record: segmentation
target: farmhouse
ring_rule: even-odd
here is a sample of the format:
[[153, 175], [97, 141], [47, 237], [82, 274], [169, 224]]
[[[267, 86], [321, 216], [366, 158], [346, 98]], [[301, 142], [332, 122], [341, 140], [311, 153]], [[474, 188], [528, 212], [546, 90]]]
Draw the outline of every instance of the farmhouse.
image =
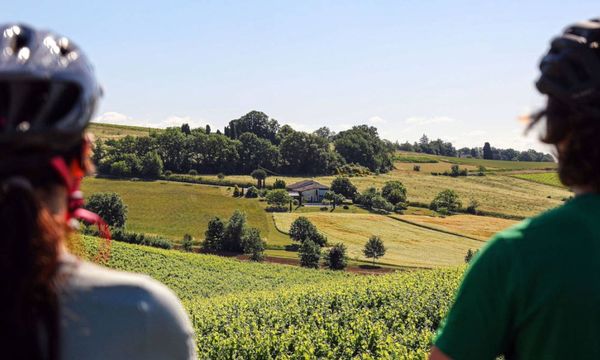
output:
[[322, 201], [325, 194], [330, 188], [313, 180], [304, 180], [287, 186], [287, 189], [290, 196], [300, 201], [300, 203], [317, 203]]

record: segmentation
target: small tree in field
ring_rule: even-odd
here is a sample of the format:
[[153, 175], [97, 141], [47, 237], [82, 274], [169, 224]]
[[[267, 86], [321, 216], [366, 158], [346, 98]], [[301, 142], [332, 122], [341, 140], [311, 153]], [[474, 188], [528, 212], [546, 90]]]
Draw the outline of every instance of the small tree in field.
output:
[[470, 263], [473, 258], [478, 252], [478, 250], [474, 251], [472, 249], [468, 249], [468, 250], [465, 257], [465, 263]]
[[239, 197], [240, 195], [240, 190], [238, 186], [236, 185], [234, 186], [233, 195], [235, 197]]
[[222, 249], [226, 251], [235, 252], [239, 253], [243, 252], [242, 241], [242, 237], [246, 229], [246, 215], [239, 210], [235, 210], [224, 228], [222, 245]]
[[149, 178], [157, 178], [161, 176], [163, 169], [163, 162], [158, 153], [153, 151], [146, 154], [142, 157], [142, 176]]
[[96, 213], [103, 218], [106, 223], [112, 227], [119, 228], [124, 227], [126, 222], [128, 210], [121, 197], [116, 193], [112, 192], [110, 193], [95, 193], [90, 196], [85, 207], [89, 210]]
[[182, 245], [182, 249], [186, 252], [192, 252], [193, 246], [193, 239], [191, 235], [189, 234], [185, 234], [183, 238]]
[[259, 262], [264, 260], [264, 251], [266, 247], [265, 241], [261, 238], [259, 229], [254, 228], [247, 228], [242, 236], [242, 242], [243, 252], [250, 255], [250, 259], [254, 261], [259, 261]]
[[382, 196], [393, 205], [406, 202], [407, 196], [407, 191], [405, 186], [399, 181], [387, 181], [382, 189]]
[[348, 260], [347, 253], [347, 249], [345, 245], [341, 243], [337, 243], [326, 253], [325, 258], [325, 263], [329, 269], [336, 270], [342, 270], [346, 268]]
[[327, 241], [326, 237], [318, 232], [317, 228], [312, 223], [309, 219], [303, 216], [299, 216], [291, 225], [289, 233], [292, 240], [297, 241], [303, 243], [307, 241], [311, 241], [316, 244], [320, 246], [325, 246]]
[[300, 263], [302, 267], [312, 268], [319, 269], [319, 262], [321, 255], [321, 249], [319, 245], [310, 240], [308, 240], [303, 242], [302, 246], [300, 248], [299, 253]]
[[462, 203], [459, 198], [458, 194], [452, 190], [448, 189], [440, 192], [434, 199], [430, 204], [430, 208], [435, 211], [443, 209], [450, 213], [458, 211], [462, 207]]
[[356, 186], [352, 184], [352, 183], [348, 177], [336, 177], [332, 182], [330, 190], [335, 193], [340, 194], [349, 199], [353, 199], [358, 194]]
[[324, 196], [325, 199], [330, 201], [331, 205], [332, 203], [333, 210], [335, 210], [336, 206], [342, 203], [345, 199], [343, 195], [339, 194], [337, 194], [331, 191], [327, 191]]
[[216, 216], [209, 221], [207, 229], [205, 233], [205, 239], [202, 245], [203, 251], [214, 252], [219, 252], [222, 248], [222, 243], [225, 225], [221, 219]]
[[270, 191], [266, 194], [266, 200], [268, 204], [278, 209], [285, 209], [292, 199], [289, 195], [287, 191], [283, 189], [278, 189]]
[[373, 258], [373, 267], [375, 264], [375, 260], [385, 255], [386, 250], [384, 244], [382, 240], [379, 236], [374, 235], [369, 238], [363, 250], [363, 254], [368, 258]]
[[280, 179], [276, 179], [273, 184], [273, 188], [276, 189], [285, 189], [286, 187], [286, 183], [285, 181]]
[[266, 172], [262, 169], [257, 169], [253, 171], [252, 170], [251, 177], [257, 180], [257, 188], [264, 188], [265, 184], [265, 180], [268, 176]]

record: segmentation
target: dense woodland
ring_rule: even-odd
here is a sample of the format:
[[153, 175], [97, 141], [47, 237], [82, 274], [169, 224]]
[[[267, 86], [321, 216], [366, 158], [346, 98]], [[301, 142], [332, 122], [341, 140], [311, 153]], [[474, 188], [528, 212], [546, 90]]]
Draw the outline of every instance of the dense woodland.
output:
[[289, 125], [280, 126], [278, 121], [261, 112], [252, 111], [238, 119], [230, 121], [223, 131], [212, 132], [210, 127], [191, 129], [188, 124], [138, 137], [127, 136], [118, 140], [96, 141], [94, 157], [100, 173], [125, 176], [159, 177], [164, 170], [176, 173], [202, 173], [247, 174], [260, 167], [274, 174], [289, 175], [311, 175], [342, 174], [350, 172], [363, 172], [384, 173], [393, 168], [394, 151], [399, 150], [413, 151], [439, 155], [526, 161], [552, 161], [552, 156], [533, 151], [521, 152], [511, 149], [506, 150], [491, 148], [487, 142], [485, 148], [463, 149], [456, 150], [452, 144], [441, 140], [431, 141], [425, 136], [416, 144], [400, 144], [381, 139], [376, 128], [362, 124], [336, 134], [324, 127], [310, 133], [295, 130]]

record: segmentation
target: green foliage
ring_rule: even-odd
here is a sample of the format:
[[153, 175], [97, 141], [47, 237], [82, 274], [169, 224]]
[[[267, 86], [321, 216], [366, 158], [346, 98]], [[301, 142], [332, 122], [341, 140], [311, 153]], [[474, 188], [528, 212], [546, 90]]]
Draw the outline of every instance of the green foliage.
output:
[[348, 177], [338, 176], [331, 182], [330, 190], [335, 193], [340, 194], [349, 199], [354, 199], [358, 192], [356, 186], [352, 184], [352, 183]]
[[160, 157], [157, 152], [153, 151], [144, 155], [142, 159], [142, 167], [141, 176], [148, 178], [159, 178], [163, 171], [163, 163]]
[[239, 197], [240, 195], [240, 189], [236, 184], [234, 187], [233, 193], [233, 197]]
[[375, 195], [371, 200], [371, 209], [386, 212], [390, 212], [394, 210], [394, 205], [387, 200], [382, 196], [380, 195]]
[[[238, 147], [239, 160], [236, 167], [239, 172], [246, 173], [250, 172], [261, 167], [265, 167], [269, 169], [275, 169], [279, 167], [281, 159], [278, 147], [272, 144], [269, 140], [261, 138], [254, 134], [246, 132], [242, 134], [239, 138], [240, 143]], [[262, 179], [266, 178], [266, 173], [264, 173]]]
[[217, 217], [213, 217], [208, 223], [208, 226], [205, 232], [205, 237], [204, 241], [202, 245], [203, 250], [209, 252], [217, 252], [222, 250], [222, 245], [225, 228], [225, 225], [221, 219]]
[[286, 189], [286, 182], [284, 180], [280, 179], [276, 179], [273, 184], [273, 189]]
[[473, 258], [479, 251], [480, 250], [477, 250], [473, 251], [472, 249], [468, 249], [466, 254], [465, 257], [465, 263], [470, 263]]
[[467, 208], [466, 209], [467, 213], [475, 215], [477, 215], [480, 204], [476, 199], [471, 199], [469, 204]]
[[367, 176], [372, 174], [371, 170], [367, 167], [354, 163], [344, 164], [336, 168], [336, 174], [342, 176], [348, 176], [352, 177], [357, 176]]
[[277, 140], [276, 136], [280, 127], [279, 123], [274, 119], [270, 119], [267, 114], [259, 111], [251, 111], [238, 119], [230, 121], [229, 124], [225, 129], [225, 135], [233, 139], [237, 139], [245, 133], [251, 133], [262, 139], [266, 139], [273, 143]]
[[331, 247], [325, 256], [325, 264], [329, 269], [334, 270], [344, 270], [347, 266], [348, 260], [347, 253], [347, 249], [345, 245], [341, 243], [338, 243]]
[[344, 202], [345, 198], [344, 196], [340, 194], [336, 194], [335, 192], [331, 191], [327, 191], [324, 195], [324, 199], [328, 201], [332, 204], [334, 211], [336, 207], [336, 206], [341, 204]]
[[310, 239], [303, 242], [299, 250], [299, 254], [300, 264], [303, 267], [318, 269], [319, 267], [319, 263], [321, 255], [321, 247]]
[[382, 196], [393, 205], [406, 202], [407, 196], [407, 191], [405, 186], [399, 181], [387, 181], [382, 189]]
[[287, 209], [289, 204], [292, 199], [288, 193], [285, 189], [275, 189], [277, 190], [272, 190], [267, 193], [265, 197], [268, 204], [273, 207], [283, 209]]
[[336, 151], [349, 163], [356, 163], [369, 168], [372, 171], [387, 172], [393, 168], [393, 147], [391, 143], [388, 143], [380, 139], [376, 128], [365, 125], [355, 126], [349, 130], [343, 131], [336, 135], [336, 139], [334, 143]]
[[325, 246], [327, 242], [327, 238], [317, 230], [316, 226], [307, 218], [303, 216], [300, 216], [291, 224], [289, 233], [292, 240], [302, 243], [310, 241], [320, 246]]
[[226, 176], [222, 173], [218, 173], [217, 176], [217, 177], [219, 180], [223, 180], [225, 177]]
[[395, 160], [400, 162], [407, 163], [438, 163], [439, 161], [431, 157], [423, 156], [414, 156], [400, 155], [395, 157]]
[[264, 182], [268, 175], [267, 174], [263, 169], [257, 169], [253, 171], [252, 170], [251, 177], [257, 180], [257, 187], [259, 188], [263, 188], [264, 186]]
[[116, 161], [110, 165], [110, 174], [117, 177], [128, 177], [132, 176], [132, 171], [130, 166], [124, 161]]
[[226, 251], [239, 253], [243, 252], [242, 239], [243, 235], [246, 230], [246, 215], [242, 212], [238, 210], [235, 210], [226, 225], [224, 229], [222, 241], [222, 250]]
[[430, 209], [436, 211], [445, 210], [450, 213], [456, 212], [461, 209], [462, 203], [459, 198], [458, 194], [454, 191], [450, 189], [446, 189], [437, 194], [433, 200], [430, 205]]
[[252, 186], [253, 187], [249, 187], [246, 191], [245, 197], [248, 198], [257, 198], [259, 195], [259, 191], [256, 187]]
[[192, 252], [193, 246], [193, 238], [190, 234], [186, 234], [183, 236], [182, 245], [182, 249], [187, 252]]
[[385, 255], [386, 249], [382, 240], [379, 236], [373, 235], [369, 239], [365, 245], [363, 252], [364, 256], [368, 258], [373, 258], [373, 266], [375, 261], [375, 260]]
[[194, 175], [192, 176], [198, 175], [198, 171], [194, 169], [192, 169], [188, 171], [189, 176], [190, 175]]
[[259, 261], [259, 262], [264, 260], [264, 253], [266, 246], [266, 242], [261, 238], [259, 229], [254, 228], [247, 228], [244, 232], [242, 236], [242, 244], [243, 252], [250, 255], [250, 259], [254, 261]]
[[331, 174], [337, 168], [343, 164], [343, 160], [338, 153], [332, 150], [327, 139], [311, 134], [293, 131], [282, 139], [279, 148], [282, 159], [282, 170], [288, 174]]
[[118, 193], [105, 192], [107, 193], [94, 193], [87, 199], [86, 209], [96, 213], [103, 218], [106, 223], [112, 227], [121, 228], [119, 227], [124, 227], [127, 219], [127, 207]]
[[[141, 233], [126, 231], [122, 228], [115, 228], [111, 230], [111, 240], [127, 243], [147, 246], [164, 249], [171, 249], [173, 246], [170, 240], [157, 236], [151, 236]], [[98, 237], [100, 235], [96, 227], [84, 226], [81, 230], [81, 234]]]

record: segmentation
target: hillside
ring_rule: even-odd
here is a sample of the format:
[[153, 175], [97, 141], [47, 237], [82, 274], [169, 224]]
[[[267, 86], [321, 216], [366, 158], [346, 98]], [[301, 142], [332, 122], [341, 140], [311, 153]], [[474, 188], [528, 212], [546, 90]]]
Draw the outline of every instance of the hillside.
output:
[[109, 139], [119, 139], [128, 135], [133, 136], [146, 136], [153, 132], [157, 131], [161, 131], [161, 129], [133, 126], [121, 125], [98, 123], [91, 123], [88, 128], [88, 131], [92, 133], [96, 139], [108, 140]]
[[[248, 263], [212, 256], [182, 253], [171, 250], [161, 250], [113, 242], [109, 266], [116, 269], [141, 272], [163, 282], [181, 297], [193, 323], [196, 335], [198, 351], [202, 358], [220, 359], [315, 358], [338, 359], [365, 358], [423, 358], [429, 349], [434, 332], [446, 312], [462, 273], [462, 269], [419, 271], [378, 276], [355, 276], [326, 271], [308, 270], [289, 266]], [[96, 238], [83, 238], [88, 257], [95, 254]]]

